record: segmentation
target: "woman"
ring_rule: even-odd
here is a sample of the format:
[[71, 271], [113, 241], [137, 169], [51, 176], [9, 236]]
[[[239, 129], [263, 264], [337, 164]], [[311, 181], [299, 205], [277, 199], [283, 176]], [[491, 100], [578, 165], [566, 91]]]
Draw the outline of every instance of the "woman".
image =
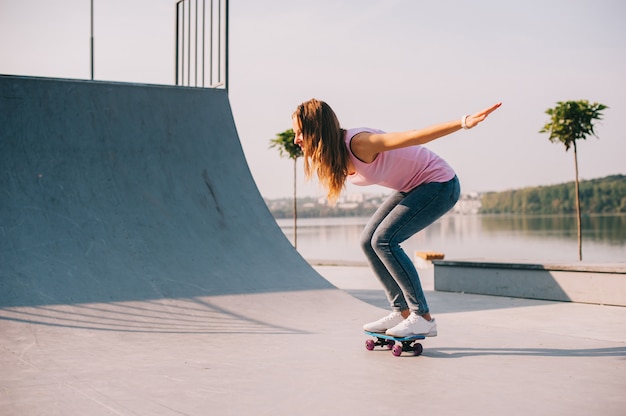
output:
[[419, 130], [391, 133], [369, 128], [342, 129], [334, 112], [326, 102], [312, 99], [299, 105], [292, 117], [295, 143], [303, 149], [305, 174], [308, 179], [315, 173], [327, 191], [328, 201], [335, 203], [347, 180], [356, 185], [378, 184], [395, 190], [369, 220], [362, 234], [361, 244], [370, 265], [386, 291], [393, 312], [379, 320], [364, 325], [364, 330], [400, 337], [414, 335], [437, 336], [436, 320], [431, 317], [416, 268], [400, 246], [402, 242], [434, 222], [454, 206], [460, 195], [460, 186], [454, 170], [442, 159], [422, 145], [462, 129], [473, 128], [499, 107], [501, 102], [472, 115], [465, 115], [459, 120], [438, 124]]

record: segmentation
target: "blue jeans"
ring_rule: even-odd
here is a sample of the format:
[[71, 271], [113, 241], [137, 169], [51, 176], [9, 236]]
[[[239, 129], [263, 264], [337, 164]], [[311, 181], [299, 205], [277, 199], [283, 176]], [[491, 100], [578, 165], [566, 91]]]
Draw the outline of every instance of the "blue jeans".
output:
[[361, 236], [361, 246], [373, 270], [385, 289], [392, 310], [397, 311], [408, 309], [421, 315], [430, 312], [422, 289], [418, 273], [412, 261], [400, 246], [401, 243], [433, 223], [451, 209], [456, 203], [460, 195], [460, 185], [457, 176], [445, 183], [427, 183], [419, 186], [408, 192], [395, 192], [381, 205], [365, 227]]

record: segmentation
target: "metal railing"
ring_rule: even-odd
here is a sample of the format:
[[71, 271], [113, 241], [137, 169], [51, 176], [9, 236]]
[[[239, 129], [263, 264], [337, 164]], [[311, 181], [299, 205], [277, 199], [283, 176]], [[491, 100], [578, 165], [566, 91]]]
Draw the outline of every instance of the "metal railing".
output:
[[182, 86], [221, 88], [228, 89], [228, 0], [179, 0], [176, 4], [175, 84]]

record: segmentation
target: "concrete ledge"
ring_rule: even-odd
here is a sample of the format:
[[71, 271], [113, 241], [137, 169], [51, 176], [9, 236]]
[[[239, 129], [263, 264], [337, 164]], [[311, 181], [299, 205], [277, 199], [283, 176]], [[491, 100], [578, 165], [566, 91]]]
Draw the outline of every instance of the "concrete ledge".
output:
[[606, 264], [540, 264], [512, 262], [465, 261], [434, 260], [434, 290], [547, 300], [626, 306], [626, 263]]

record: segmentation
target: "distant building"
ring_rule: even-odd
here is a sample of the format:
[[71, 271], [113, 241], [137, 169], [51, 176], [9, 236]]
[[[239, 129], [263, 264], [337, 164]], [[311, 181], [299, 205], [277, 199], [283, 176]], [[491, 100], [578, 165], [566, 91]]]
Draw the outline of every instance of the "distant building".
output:
[[[350, 193], [346, 193], [341, 195], [335, 206], [330, 206], [325, 197], [318, 197], [298, 198], [298, 215], [302, 217], [347, 216], [356, 215], [369, 216], [381, 205], [388, 195], [382, 194]], [[481, 194], [475, 193], [463, 194], [453, 209], [452, 213], [465, 215], [478, 214], [481, 207]], [[293, 216], [293, 200], [286, 198], [274, 200], [266, 200], [267, 205], [274, 216], [278, 218], [288, 218]]]
[[473, 192], [466, 194], [462, 194], [459, 200], [453, 209], [453, 212], [457, 214], [478, 214], [480, 210], [481, 206], [481, 201], [480, 194]]
[[350, 193], [352, 194], [347, 194], [345, 197], [345, 201], [349, 203], [360, 203], [364, 202], [365, 198], [365, 195], [361, 193]]

